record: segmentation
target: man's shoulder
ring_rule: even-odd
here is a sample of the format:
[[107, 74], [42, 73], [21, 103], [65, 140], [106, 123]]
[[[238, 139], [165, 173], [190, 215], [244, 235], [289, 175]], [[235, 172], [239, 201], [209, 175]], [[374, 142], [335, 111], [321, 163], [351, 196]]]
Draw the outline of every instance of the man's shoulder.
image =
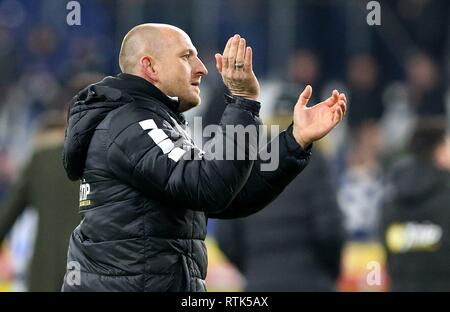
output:
[[171, 122], [170, 116], [159, 103], [155, 101], [154, 103], [146, 102], [135, 102], [127, 104], [111, 113], [104, 121], [101, 126], [101, 128], [107, 130], [112, 138], [116, 137], [117, 135], [131, 127], [138, 126], [138, 129], [144, 129], [151, 126], [150, 123], [155, 123], [158, 127], [163, 124], [166, 124]]

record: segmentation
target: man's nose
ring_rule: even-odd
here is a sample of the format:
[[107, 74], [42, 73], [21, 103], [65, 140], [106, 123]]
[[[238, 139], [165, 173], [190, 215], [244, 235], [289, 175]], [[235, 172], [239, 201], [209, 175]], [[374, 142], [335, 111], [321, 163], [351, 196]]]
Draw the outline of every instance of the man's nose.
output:
[[208, 74], [208, 71], [206, 67], [200, 59], [198, 59], [196, 66], [195, 74], [199, 75], [204, 76]]

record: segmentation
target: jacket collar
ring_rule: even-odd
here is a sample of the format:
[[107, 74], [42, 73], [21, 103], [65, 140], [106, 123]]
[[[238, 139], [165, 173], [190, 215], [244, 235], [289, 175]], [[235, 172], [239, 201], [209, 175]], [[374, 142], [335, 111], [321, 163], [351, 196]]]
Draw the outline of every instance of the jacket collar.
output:
[[151, 97], [156, 99], [161, 102], [166, 106], [174, 113], [178, 116], [180, 116], [179, 109], [179, 103], [178, 98], [173, 98], [168, 96], [151, 83], [144, 79], [138, 76], [124, 73], [119, 73], [116, 77], [124, 84], [125, 90], [129, 95], [135, 98], [140, 98], [138, 97], [146, 98]]

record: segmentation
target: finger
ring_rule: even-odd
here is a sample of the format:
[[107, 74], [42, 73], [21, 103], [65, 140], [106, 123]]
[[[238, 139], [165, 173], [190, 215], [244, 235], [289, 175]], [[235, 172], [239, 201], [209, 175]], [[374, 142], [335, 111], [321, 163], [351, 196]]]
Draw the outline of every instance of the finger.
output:
[[339, 94], [337, 90], [333, 90], [332, 95], [323, 102], [324, 103], [330, 107], [331, 107], [336, 104], [339, 100]]
[[334, 127], [338, 124], [341, 119], [341, 112], [339, 107], [335, 107], [333, 110], [333, 115], [332, 119], [333, 127]]
[[239, 43], [236, 58], [236, 64], [243, 64], [245, 59], [246, 46], [246, 42], [244, 38], [241, 38], [239, 41]]
[[338, 104], [337, 108], [338, 118], [339, 116], [338, 120], [341, 121], [343, 117], [344, 114], [343, 105], [344, 104], [341, 100]]
[[324, 103], [330, 107], [331, 107], [336, 104], [336, 102], [333, 97], [334, 96], [331, 96], [324, 101], [321, 103]]
[[333, 111], [332, 122], [332, 128], [333, 128], [337, 125], [339, 121], [339, 117], [336, 111], [334, 113]]
[[222, 55], [221, 55], [218, 53], [216, 53], [215, 56], [216, 63], [216, 67], [219, 73], [223, 72], [222, 71]]
[[337, 102], [339, 99], [339, 92], [337, 90], [333, 90], [332, 95], [334, 101]]
[[223, 52], [222, 57], [222, 68], [227, 68], [228, 66], [228, 57], [229, 51], [233, 37], [230, 37], [228, 40]]
[[342, 102], [341, 105], [340, 105], [343, 112], [343, 114], [344, 116], [347, 110], [347, 106], [345, 102]]
[[225, 57], [226, 56], [228, 56], [228, 53], [231, 45], [232, 39], [235, 37], [230, 37], [227, 42], [226, 44], [222, 55]]
[[346, 97], [344, 93], [340, 93], [342, 94], [339, 94], [339, 99], [345, 102], [347, 102], [347, 101]]
[[297, 104], [298, 104], [304, 107], [306, 106], [308, 102], [312, 95], [312, 87], [309, 85], [308, 84], [300, 95]]
[[228, 56], [228, 69], [234, 69], [236, 57], [237, 52], [240, 39], [240, 37], [239, 35], [235, 35], [232, 40]]
[[252, 71], [252, 49], [251, 47], [247, 47], [246, 49], [244, 65], [244, 70], [247, 71]]

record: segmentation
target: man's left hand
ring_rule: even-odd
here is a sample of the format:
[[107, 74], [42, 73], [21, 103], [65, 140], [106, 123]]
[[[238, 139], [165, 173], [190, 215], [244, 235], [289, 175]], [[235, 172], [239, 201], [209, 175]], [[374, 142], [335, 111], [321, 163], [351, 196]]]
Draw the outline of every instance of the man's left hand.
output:
[[347, 100], [344, 94], [334, 90], [328, 99], [311, 107], [306, 106], [312, 94], [312, 87], [308, 85], [301, 94], [294, 108], [293, 123], [293, 135], [297, 142], [304, 148], [305, 148], [313, 142], [320, 139], [330, 132], [342, 119], [347, 109], [346, 104]]

